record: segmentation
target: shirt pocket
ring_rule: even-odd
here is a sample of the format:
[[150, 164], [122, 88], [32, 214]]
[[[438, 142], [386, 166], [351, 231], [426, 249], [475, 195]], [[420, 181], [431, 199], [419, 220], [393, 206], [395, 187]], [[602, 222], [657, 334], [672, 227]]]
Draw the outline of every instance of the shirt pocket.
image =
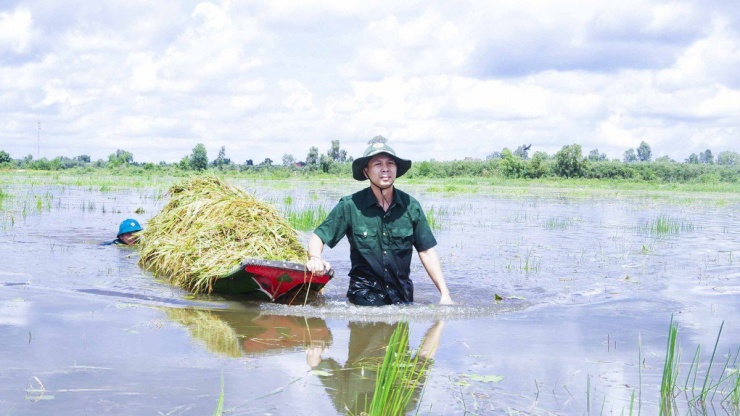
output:
[[391, 249], [397, 252], [402, 253], [411, 250], [413, 242], [413, 236], [411, 232], [405, 233], [399, 230], [394, 230], [391, 235], [390, 241]]
[[380, 248], [378, 240], [378, 233], [376, 229], [370, 228], [361, 228], [354, 230], [353, 235], [355, 243], [357, 247], [361, 252], [366, 253], [370, 253]]

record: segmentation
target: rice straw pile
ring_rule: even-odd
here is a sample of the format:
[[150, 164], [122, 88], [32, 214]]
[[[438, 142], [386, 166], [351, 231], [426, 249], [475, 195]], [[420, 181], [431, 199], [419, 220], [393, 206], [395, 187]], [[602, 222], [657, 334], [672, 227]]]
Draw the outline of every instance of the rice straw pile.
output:
[[213, 176], [194, 177], [172, 186], [169, 191], [171, 201], [149, 221], [146, 228], [139, 234], [140, 266], [194, 293], [210, 292], [215, 279], [230, 272], [247, 257], [300, 262], [305, 262], [305, 249], [298, 239], [297, 233], [274, 208], [260, 201], [245, 191], [230, 185]]

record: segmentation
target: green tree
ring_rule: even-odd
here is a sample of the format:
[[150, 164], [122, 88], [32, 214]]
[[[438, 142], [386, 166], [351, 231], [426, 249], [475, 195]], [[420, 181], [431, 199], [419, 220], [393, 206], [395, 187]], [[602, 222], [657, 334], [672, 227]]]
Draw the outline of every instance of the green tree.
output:
[[507, 148], [504, 148], [502, 152], [502, 160], [500, 164], [501, 173], [506, 177], [513, 178], [519, 178], [524, 175], [525, 165], [519, 157], [513, 155], [511, 151]]
[[203, 144], [199, 143], [193, 148], [192, 153], [190, 157], [190, 169], [197, 171], [202, 171], [207, 169], [208, 165], [208, 160], [206, 148]]
[[582, 153], [581, 146], [577, 144], [563, 146], [555, 155], [555, 160], [554, 171], [556, 175], [567, 178], [578, 177], [582, 177], [586, 170], [587, 164], [587, 160], [582, 157]]
[[722, 165], [740, 165], [740, 156], [737, 152], [731, 151], [724, 151], [720, 152], [717, 158], [717, 164]]
[[517, 148], [513, 153], [513, 155], [518, 157], [523, 160], [527, 160], [528, 158], [528, 151], [531, 147], [531, 144], [527, 145], [522, 145]]
[[642, 141], [640, 145], [637, 149], [637, 159], [642, 162], [650, 162], [652, 157], [652, 152], [650, 146], [644, 141]]
[[108, 160], [109, 165], [113, 167], [120, 166], [126, 164], [131, 164], [134, 158], [132, 153], [121, 149], [117, 149], [116, 152], [109, 155]]
[[223, 170], [223, 169], [225, 165], [229, 165], [231, 163], [230, 159], [226, 158], [225, 155], [225, 146], [222, 146], [219, 151], [217, 158], [212, 162], [212, 166], [219, 170]]
[[313, 146], [309, 150], [306, 159], [306, 165], [310, 170], [314, 170], [318, 169], [319, 165], [319, 151], [317, 147]]
[[686, 159], [686, 163], [691, 164], [698, 164], [699, 162], [699, 157], [694, 153], [693, 153]]
[[177, 165], [180, 169], [186, 171], [191, 169], [191, 164], [190, 157], [188, 156], [184, 156], [179, 162]]
[[529, 161], [526, 168], [526, 172], [525, 176], [529, 178], [539, 178], [547, 176], [550, 174], [550, 168], [547, 162], [547, 154], [543, 152], [536, 152]]
[[0, 164], [6, 163], [10, 163], [12, 160], [12, 159], [8, 153], [2, 150], [0, 150]]
[[335, 162], [343, 163], [347, 161], [347, 151], [340, 148], [340, 140], [332, 140], [331, 147], [327, 153], [328, 157]]
[[380, 143], [385, 144], [387, 143], [387, 139], [381, 135], [377, 135], [368, 141], [368, 145], [372, 145], [376, 143]]
[[714, 158], [712, 153], [710, 149], [706, 149], [705, 151], [700, 153], [699, 156], [699, 161], [700, 163], [709, 164], [714, 164]]
[[79, 155], [74, 158], [75, 161], [81, 163], [90, 163], [91, 161], [91, 159], [89, 155]]
[[597, 148], [590, 151], [588, 156], [588, 160], [592, 162], [606, 161], [607, 157], [605, 153], [600, 153], [598, 149]]
[[335, 163], [331, 156], [322, 154], [319, 161], [320, 169], [321, 167], [322, 172], [329, 173], [331, 169], [333, 164]]
[[625, 163], [629, 163], [636, 162], [637, 160], [637, 156], [634, 150], [634, 149], [631, 148], [624, 152], [623, 158], [623, 162]]
[[270, 167], [273, 165], [273, 161], [268, 157], [267, 159], [266, 157], [264, 161], [259, 164], [262, 166]]
[[295, 157], [291, 154], [284, 154], [282, 157], [282, 165], [286, 167], [288, 167], [292, 166], [295, 162]]

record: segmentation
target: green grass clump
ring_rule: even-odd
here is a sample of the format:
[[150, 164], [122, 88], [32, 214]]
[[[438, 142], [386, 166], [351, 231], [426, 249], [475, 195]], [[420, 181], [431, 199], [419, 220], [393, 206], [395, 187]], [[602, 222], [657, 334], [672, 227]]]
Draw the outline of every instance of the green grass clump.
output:
[[437, 230], [441, 229], [441, 222], [438, 215], [438, 210], [437, 210], [433, 207], [426, 212], [426, 217], [428, 224], [432, 230]]
[[297, 233], [290, 225], [273, 207], [262, 202], [242, 189], [234, 187], [213, 176], [202, 176], [189, 179], [170, 187], [170, 202], [150, 220], [140, 235], [139, 247], [141, 256], [139, 262], [142, 267], [168, 279], [173, 283], [196, 293], [210, 292], [214, 280], [230, 272], [246, 257], [301, 262], [305, 261], [305, 249], [298, 239]]
[[425, 377], [428, 361], [424, 359], [420, 360], [420, 353], [412, 357], [408, 349], [409, 337], [409, 329], [408, 322], [402, 321], [392, 334], [382, 363], [379, 368], [373, 397], [368, 412], [369, 416], [404, 415], [416, 389], [419, 388]]
[[650, 220], [640, 226], [641, 231], [650, 233], [659, 236], [694, 230], [694, 225], [688, 221], [672, 218], [666, 215], [661, 215], [658, 217]]
[[322, 206], [312, 207], [302, 209], [295, 209], [288, 207], [285, 211], [285, 216], [291, 226], [299, 230], [306, 231], [316, 229], [324, 220], [328, 215], [328, 210]]
[[673, 321], [673, 317], [671, 317], [668, 340], [667, 339], [666, 355], [664, 363], [663, 374], [661, 386], [661, 397], [660, 414], [672, 414], [675, 407], [674, 396], [674, 392], [676, 385], [679, 372], [680, 358], [680, 348], [677, 344], [678, 323]]
[[544, 224], [544, 228], [550, 230], [564, 230], [568, 228], [573, 225], [574, 219], [568, 218], [550, 217], [545, 220]]

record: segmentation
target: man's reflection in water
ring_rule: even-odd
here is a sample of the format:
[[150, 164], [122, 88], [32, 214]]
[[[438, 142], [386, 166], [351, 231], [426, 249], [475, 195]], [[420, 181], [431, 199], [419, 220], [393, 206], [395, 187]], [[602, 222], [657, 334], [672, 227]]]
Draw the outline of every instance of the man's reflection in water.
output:
[[[307, 351], [307, 362], [313, 369], [322, 371], [318, 376], [333, 399], [337, 412], [349, 412], [356, 415], [367, 412], [373, 397], [378, 369], [382, 362], [392, 334], [399, 325], [408, 325], [408, 323], [350, 322], [350, 336], [347, 362], [343, 366], [331, 358], [323, 359], [322, 354], [328, 351], [323, 347], [310, 347]], [[431, 360], [436, 353], [444, 325], [444, 321], [438, 321], [428, 329], [417, 352], [420, 359]], [[422, 376], [410, 402], [407, 411], [415, 408], [432, 362], [430, 361]], [[404, 347], [408, 350], [409, 346]]]

